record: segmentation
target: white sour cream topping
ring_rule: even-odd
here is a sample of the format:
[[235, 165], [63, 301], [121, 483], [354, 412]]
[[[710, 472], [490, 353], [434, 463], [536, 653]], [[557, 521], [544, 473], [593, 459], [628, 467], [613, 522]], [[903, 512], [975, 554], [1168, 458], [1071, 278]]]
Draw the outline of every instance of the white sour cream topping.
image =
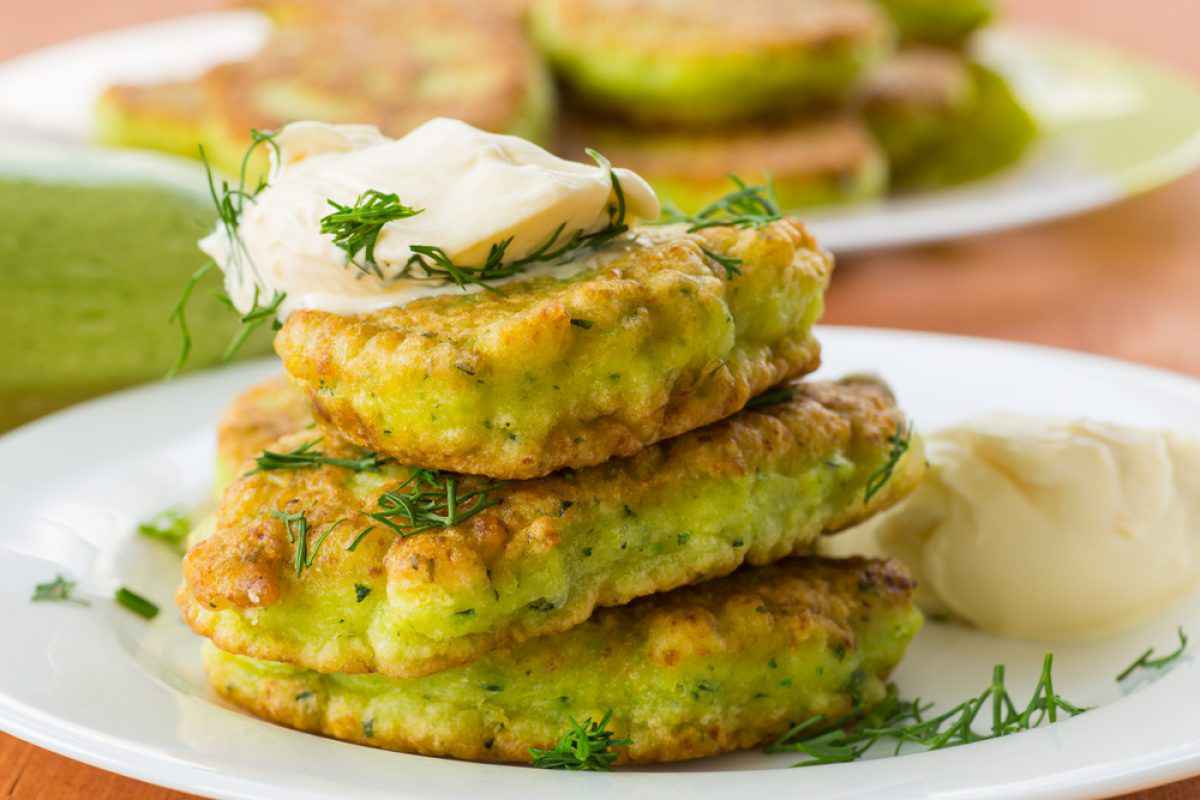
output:
[[827, 538], [821, 551], [833, 555], [865, 554], [897, 557], [912, 569], [919, 582], [918, 601], [926, 611], [949, 614], [990, 632], [1013, 637], [1043, 640], [1096, 637], [1117, 632], [1152, 618], [1200, 583], [1200, 440], [1169, 432], [1144, 430], [1085, 421], [1060, 421], [1005, 414], [949, 429], [928, 438], [932, 472], [915, 494], [898, 507], [843, 535]]
[[[576, 230], [587, 234], [607, 227], [614, 193], [610, 173], [602, 167], [564, 160], [521, 138], [483, 132], [454, 119], [433, 119], [399, 139], [388, 139], [372, 126], [304, 122], [289, 124], [276, 135], [280, 157], [273, 155], [269, 184], [255, 199], [246, 202], [238, 230], [245, 251], [238, 249], [221, 226], [199, 243], [225, 273], [227, 293], [240, 312], [251, 310], [257, 289], [260, 305], [266, 305], [278, 291], [287, 295], [278, 315], [282, 319], [296, 309], [321, 309], [340, 314], [355, 314], [405, 303], [428, 295], [464, 291], [454, 284], [397, 277], [411, 256], [413, 244], [441, 247], [456, 264], [482, 265], [492, 245], [512, 236], [504, 262], [520, 259], [546, 243], [560, 225], [565, 225], [558, 241], [564, 244]], [[333, 244], [333, 235], [321, 233], [321, 219], [333, 211], [328, 199], [350, 207], [368, 189], [397, 194], [403, 204], [423, 212], [384, 224], [373, 252], [385, 279], [369, 275], [347, 262], [347, 253]], [[642, 178], [626, 169], [613, 169], [626, 197], [626, 223], [658, 217], [660, 208], [654, 192]], [[594, 261], [583, 259], [569, 264], [537, 263], [515, 278], [551, 273], [565, 276], [589, 267]]]

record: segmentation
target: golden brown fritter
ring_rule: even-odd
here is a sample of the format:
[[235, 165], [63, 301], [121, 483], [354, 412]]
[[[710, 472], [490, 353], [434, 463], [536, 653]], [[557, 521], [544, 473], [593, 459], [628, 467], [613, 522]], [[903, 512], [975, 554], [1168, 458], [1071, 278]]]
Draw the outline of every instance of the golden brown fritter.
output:
[[210, 646], [205, 651], [210, 684], [225, 698], [259, 716], [290, 727], [373, 746], [423, 754], [486, 761], [530, 762], [529, 748], [551, 749], [572, 720], [599, 719], [612, 710], [610, 730], [633, 743], [619, 749], [621, 763], [656, 763], [698, 758], [757, 745], [818, 714], [831, 721], [856, 710], [867, 711], [885, 696], [885, 681], [922, 623], [912, 603], [913, 583], [895, 561], [795, 559], [602, 611], [574, 629], [490, 654], [473, 664], [421, 678], [398, 679], [377, 675], [330, 675], [226, 654]]
[[[562, 468], [594, 465], [730, 415], [768, 386], [812, 371], [819, 363], [819, 348], [811, 329], [821, 312], [833, 261], [798, 222], [785, 219], [757, 229], [713, 228], [687, 235], [681, 227], [641, 229], [634, 242], [615, 246], [615, 255], [570, 278], [542, 277], [506, 284], [496, 292], [442, 295], [355, 317], [305, 309], [290, 316], [274, 344], [291, 376], [308, 392], [319, 421], [360, 445], [409, 464], [508, 479], [533, 478]], [[740, 259], [740, 274], [730, 276], [712, 254]]]
[[315, 427], [307, 397], [293, 386], [285, 375], [280, 375], [255, 386], [238, 396], [221, 417], [217, 429], [217, 454], [218, 486], [223, 487], [253, 458], [257, 456], [271, 443], [287, 434]]
[[[504, 483], [489, 494], [498, 503], [453, 526], [400, 537], [377, 514], [395, 506], [388, 493], [404, 495], [411, 469], [393, 464], [362, 473], [336, 466], [243, 475], [226, 491], [220, 506], [215, 534], [189, 551], [177, 600], [189, 625], [227, 651], [332, 672], [378, 672], [410, 678], [469, 662], [496, 648], [568, 629], [587, 619], [597, 606], [620, 605], [638, 597], [727, 574], [743, 564], [763, 565], [811, 549], [818, 535], [850, 526], [895, 503], [913, 489], [926, 469], [921, 443], [915, 436], [901, 459], [893, 443], [905, 420], [886, 387], [873, 379], [857, 378], [838, 383], [789, 384], [792, 398], [652, 446], [630, 458], [534, 480]], [[335, 458], [361, 458], [360, 450], [327, 437], [319, 452]], [[284, 438], [270, 449], [285, 453], [315, 438], [309, 431]], [[462, 504], [483, 481], [461, 478], [455, 486]], [[893, 471], [877, 493], [867, 491], [895, 460]]]

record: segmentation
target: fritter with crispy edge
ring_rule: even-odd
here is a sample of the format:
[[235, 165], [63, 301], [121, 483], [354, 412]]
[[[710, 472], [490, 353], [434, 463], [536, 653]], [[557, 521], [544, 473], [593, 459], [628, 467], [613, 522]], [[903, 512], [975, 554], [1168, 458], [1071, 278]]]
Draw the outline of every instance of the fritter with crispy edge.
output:
[[[319, 421], [365, 448], [390, 455], [403, 463], [508, 479], [534, 478], [565, 467], [577, 468], [597, 464], [733, 414], [752, 396], [781, 381], [811, 372], [819, 365], [819, 346], [812, 334], [833, 262], [798, 222], [782, 220], [759, 229], [714, 228], [688, 235], [679, 227], [641, 229], [634, 241], [620, 243], [573, 277], [544, 276], [502, 285], [491, 291], [445, 294], [355, 317], [307, 309], [292, 314], [274, 342], [288, 372], [308, 393]], [[712, 255], [740, 259], [739, 274], [728, 272]]]
[[995, 14], [995, 0], [876, 0], [887, 12], [896, 26], [903, 41], [952, 46], [961, 45], [972, 33], [988, 24]]
[[980, 179], [1018, 162], [1037, 136], [1036, 124], [1002, 76], [979, 64], [970, 63], [954, 52], [929, 48], [908, 50], [879, 69], [871, 78], [864, 91], [864, 113], [870, 127], [890, 159], [894, 187], [907, 190], [936, 189]]
[[706, 131], [635, 131], [580, 114], [569, 115], [560, 128], [559, 149], [566, 158], [586, 159], [585, 147], [594, 147], [613, 161], [638, 173], [651, 183], [661, 198], [692, 214], [728, 193], [731, 173], [753, 184], [772, 181], [780, 207], [791, 210], [864, 201], [882, 196], [887, 189], [887, 163], [870, 132], [858, 119], [842, 115]]
[[[197, 143], [203, 143], [209, 162], [227, 174], [237, 174], [253, 128], [270, 131], [297, 120], [375, 124], [386, 134], [397, 138], [431, 118], [442, 116], [460, 119], [480, 128], [544, 142], [551, 136], [555, 109], [553, 85], [547, 70], [514, 15], [462, 0], [420, 0], [399, 5], [359, 4], [312, 23], [286, 26], [273, 33], [262, 50], [247, 60], [217, 65], [194, 82], [174, 83], [147, 88], [113, 87], [104, 95], [98, 109], [100, 134], [106, 143], [173, 150], [197, 157]], [[266, 165], [265, 151], [252, 164], [251, 175], [261, 175]]]
[[892, 44], [892, 28], [883, 12], [867, 0], [744, 0], [738, 3], [710, 0], [681, 3], [670, 0], [535, 0], [530, 11], [531, 29], [536, 40], [580, 105], [646, 122], [713, 124], [780, 113], [843, 100], [866, 69], [887, 54]]
[[[333, 467], [251, 474], [238, 479], [222, 497], [215, 534], [188, 552], [177, 600], [189, 625], [226, 651], [331, 672], [378, 672], [410, 678], [467, 663], [494, 649], [571, 628], [588, 618], [595, 609], [727, 574], [744, 563], [761, 565], [810, 550], [819, 534], [844, 529], [906, 497], [925, 472], [921, 441], [912, 435], [906, 454], [896, 447], [905, 422], [887, 388], [872, 378], [856, 378], [840, 383], [788, 384], [793, 398], [650, 447], [631, 458], [535, 480], [502, 484], [489, 493], [497, 503], [453, 527], [401, 537], [370, 513], [381, 512], [380, 498], [410, 476], [412, 470], [392, 464], [373, 472]], [[327, 456], [352, 459], [362, 452], [327, 437], [319, 449]], [[304, 515], [308, 533], [295, 538], [279, 515]], [[273, 451], [286, 452], [312, 439], [309, 431], [275, 442]], [[464, 479], [456, 486], [459, 498], [481, 487], [479, 479]], [[312, 565], [297, 569], [299, 547]]]
[[276, 440], [287, 434], [315, 427], [315, 423], [307, 397], [292, 385], [284, 374], [256, 385], [239, 395], [222, 415], [217, 428], [217, 488], [222, 489], [234, 479], [241, 468], [250, 469], [248, 462], [255, 457]]
[[659, 763], [698, 758], [759, 745], [816, 714], [833, 721], [855, 710], [867, 711], [886, 695], [885, 681], [922, 625], [912, 601], [913, 583], [899, 563], [861, 560], [793, 559], [768, 567], [740, 571], [729, 577], [603, 610], [573, 630], [493, 653], [470, 665], [419, 678], [399, 679], [378, 675], [327, 674], [223, 653], [209, 644], [204, 655], [210, 683], [220, 695], [256, 715], [286, 726], [373, 746], [423, 754], [486, 761], [529, 762], [530, 748], [551, 749], [573, 719], [600, 719], [611, 709], [610, 731], [633, 742], [619, 749], [619, 763]]

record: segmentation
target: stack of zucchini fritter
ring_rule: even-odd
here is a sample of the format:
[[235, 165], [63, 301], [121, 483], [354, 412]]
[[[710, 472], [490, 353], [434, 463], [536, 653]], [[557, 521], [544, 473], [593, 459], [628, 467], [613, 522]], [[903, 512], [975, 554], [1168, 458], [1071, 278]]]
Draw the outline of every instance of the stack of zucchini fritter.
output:
[[[1018, 160], [1034, 137], [1035, 125], [1001, 77], [970, 59], [970, 35], [992, 18], [991, 0], [542, 0], [479, 3], [472, 0], [239, 0], [272, 16], [278, 26], [261, 52], [242, 62], [219, 65], [193, 81], [109, 88], [98, 106], [99, 136], [108, 143], [162, 149], [194, 156], [202, 143], [212, 164], [236, 175], [250, 128], [275, 129], [298, 119], [372, 124], [396, 138], [436, 115], [454, 117], [490, 131], [513, 133], [554, 147], [567, 158], [585, 159], [584, 148], [592, 146], [647, 178], [663, 198], [692, 213], [724, 193], [730, 172], [756, 183], [772, 176], [781, 206], [793, 209], [868, 200], [892, 190], [937, 188], [982, 177]], [[552, 71], [562, 90], [556, 102]]]
[[[807, 558], [819, 536], [845, 528], [895, 503], [915, 486], [925, 467], [922, 449], [886, 386], [871, 378], [805, 382], [820, 360], [813, 329], [833, 264], [800, 224], [786, 218], [756, 226], [639, 229], [606, 260], [570, 278], [526, 278], [491, 292], [441, 295], [351, 318], [313, 309], [293, 313], [275, 339], [288, 376], [256, 388], [237, 401], [220, 427], [219, 450], [224, 487], [216, 517], [186, 557], [178, 602], [191, 628], [211, 640], [205, 660], [215, 690], [258, 716], [307, 731], [397, 750], [483, 760], [530, 761], [534, 750], [550, 750], [574, 721], [606, 719], [621, 761], [656, 762], [700, 757], [760, 743], [815, 715], [830, 721], [883, 700], [886, 678], [920, 625], [907, 574], [891, 563]], [[741, 264], [736, 275], [721, 267], [730, 258]]]

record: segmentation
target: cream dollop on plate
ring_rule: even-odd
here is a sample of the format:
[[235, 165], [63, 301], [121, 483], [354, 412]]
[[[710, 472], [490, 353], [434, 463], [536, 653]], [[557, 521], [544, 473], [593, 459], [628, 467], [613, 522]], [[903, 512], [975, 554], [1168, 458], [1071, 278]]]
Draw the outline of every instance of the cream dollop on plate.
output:
[[867, 554], [895, 556], [910, 565], [920, 583], [918, 600], [928, 612], [949, 614], [987, 631], [1008, 636], [1042, 640], [1095, 637], [1114, 633], [1145, 621], [1196, 588], [1200, 578], [1200, 440], [1179, 434], [1084, 421], [1066, 421], [1005, 414], [954, 427], [927, 437], [931, 474], [907, 502], [868, 523], [822, 542], [823, 552], [832, 555]]
[[[657, 218], [660, 209], [656, 195], [645, 181], [631, 171], [564, 160], [521, 138], [484, 132], [459, 121], [441, 118], [429, 121], [399, 139], [390, 139], [371, 126], [297, 122], [276, 134], [268, 185], [259, 195], [246, 201], [235, 240], [221, 225], [199, 245], [225, 272], [227, 293], [240, 312], [250, 311], [256, 300], [265, 305], [279, 292], [287, 294], [278, 314], [281, 320], [298, 308], [315, 308], [348, 315], [403, 304], [418, 297], [463, 290], [451, 283], [409, 279], [401, 276], [416, 244], [439, 247], [457, 264], [483, 264], [491, 247], [511, 237], [504, 259], [508, 263], [536, 251], [562, 226], [558, 243], [565, 243], [575, 232], [590, 233], [607, 227], [615, 197], [613, 177], [620, 182], [626, 204], [626, 221]], [[329, 201], [352, 207], [360, 195], [371, 189], [398, 196], [400, 202], [421, 212], [383, 225], [373, 252], [383, 277], [368, 274], [347, 262], [347, 253], [335, 245], [333, 234], [321, 233], [321, 220], [333, 210]], [[548, 273], [564, 276], [587, 266], [580, 264], [537, 263], [519, 277]]]

